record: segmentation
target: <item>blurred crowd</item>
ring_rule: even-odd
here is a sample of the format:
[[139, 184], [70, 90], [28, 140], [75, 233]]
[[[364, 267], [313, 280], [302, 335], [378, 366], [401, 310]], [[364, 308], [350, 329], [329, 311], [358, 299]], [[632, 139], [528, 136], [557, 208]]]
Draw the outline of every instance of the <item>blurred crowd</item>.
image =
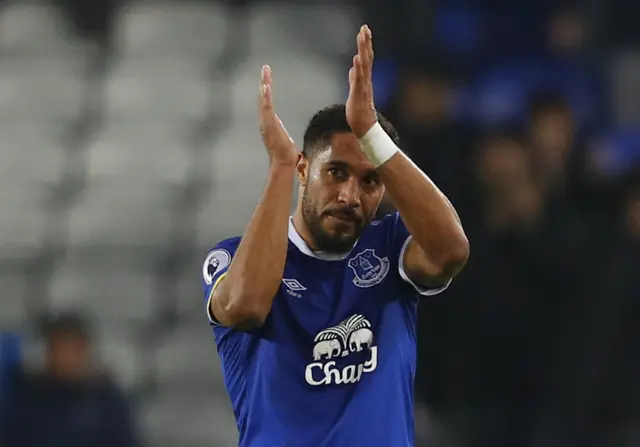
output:
[[[369, 12], [378, 45], [377, 94], [386, 102], [383, 109], [399, 130], [406, 152], [442, 189], [457, 208], [472, 244], [471, 260], [446, 294], [421, 306], [418, 399], [430, 409], [429, 445], [536, 446], [640, 446], [640, 314], [640, 193], [640, 125], [617, 120], [610, 91], [625, 87], [611, 84], [610, 62], [619, 47], [638, 40], [639, 32], [628, 27], [628, 16], [638, 6], [602, 5], [611, 13], [600, 18], [586, 5], [553, 2], [475, 1], [434, 2], [409, 9], [396, 26], [384, 27], [391, 10], [381, 4]], [[590, 26], [613, 31], [599, 41]]]
[[17, 350], [19, 341], [4, 335], [0, 339], [3, 346], [0, 376], [5, 383], [0, 402], [0, 445], [8, 447], [19, 446], [29, 447], [58, 446], [133, 447], [140, 441], [130, 403], [126, 396], [95, 357], [95, 346], [93, 342], [93, 329], [87, 319], [80, 314], [66, 313], [43, 319], [39, 326], [40, 335], [44, 343], [44, 355], [39, 363], [31, 366], [24, 359], [18, 368]]
[[[571, 3], [547, 0], [511, 2], [504, 0], [436, 0], [429, 2], [370, 0], [359, 4], [373, 30], [377, 56], [375, 79], [377, 105], [398, 129], [406, 152], [450, 198], [460, 215], [471, 242], [471, 260], [445, 295], [425, 301], [420, 309], [419, 369], [415, 396], [429, 416], [417, 420], [422, 440], [429, 447], [488, 446], [557, 447], [635, 447], [640, 445], [640, 267], [640, 119], [614, 101], [615, 91], [637, 91], [634, 82], [620, 86], [612, 72], [614, 54], [633, 51], [639, 40], [640, 3], [618, 0]], [[80, 317], [69, 315], [42, 326], [49, 354], [41, 373], [10, 377], [6, 371], [0, 378], [13, 384], [4, 415], [5, 446], [129, 446], [137, 442], [128, 403], [115, 384], [91, 368], [91, 330]], [[57, 0], [77, 32], [100, 48], [90, 69], [100, 74], [110, 51], [112, 16], [122, 1], [103, 0], [88, 2]], [[3, 369], [15, 358], [16, 339], [0, 337]], [[380, 212], [390, 211], [394, 204], [386, 202]]]

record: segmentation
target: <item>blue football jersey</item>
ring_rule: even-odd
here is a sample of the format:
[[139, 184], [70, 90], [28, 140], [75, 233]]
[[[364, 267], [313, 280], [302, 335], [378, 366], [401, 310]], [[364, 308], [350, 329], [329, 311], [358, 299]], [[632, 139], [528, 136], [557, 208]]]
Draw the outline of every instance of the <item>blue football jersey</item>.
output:
[[[424, 289], [412, 283], [403, 270], [402, 257], [410, 236], [399, 215], [395, 214], [371, 223], [350, 252], [339, 255], [313, 253], [290, 223], [288, 251], [283, 279], [264, 326], [250, 334], [221, 326], [209, 315], [222, 365], [225, 382], [237, 421], [240, 447], [326, 447], [359, 446], [401, 447], [414, 445], [413, 386], [416, 365], [416, 325], [418, 296], [436, 294], [447, 288]], [[233, 238], [220, 242], [208, 255], [202, 268], [206, 309], [209, 314], [209, 300], [216, 285], [225, 275], [241, 238]]]

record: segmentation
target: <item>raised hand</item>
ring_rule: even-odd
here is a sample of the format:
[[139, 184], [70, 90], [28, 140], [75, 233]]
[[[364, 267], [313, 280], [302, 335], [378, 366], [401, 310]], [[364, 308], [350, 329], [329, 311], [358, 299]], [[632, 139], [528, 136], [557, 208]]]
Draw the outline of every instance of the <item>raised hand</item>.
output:
[[350, 87], [348, 99], [346, 105], [346, 110], [347, 120], [352, 130], [358, 138], [362, 137], [377, 121], [377, 115], [374, 104], [372, 78], [372, 72], [374, 56], [371, 31], [367, 25], [363, 25], [360, 30], [357, 36], [357, 48], [358, 52], [353, 58], [353, 65], [349, 72], [349, 81]]
[[278, 164], [295, 166], [298, 160], [298, 153], [293, 140], [289, 135], [282, 122], [277, 115], [274, 110], [272, 98], [272, 86], [273, 82], [271, 68], [266, 65], [262, 67], [261, 77], [261, 81], [259, 89], [259, 105], [260, 131], [264, 145], [267, 150], [271, 165]]

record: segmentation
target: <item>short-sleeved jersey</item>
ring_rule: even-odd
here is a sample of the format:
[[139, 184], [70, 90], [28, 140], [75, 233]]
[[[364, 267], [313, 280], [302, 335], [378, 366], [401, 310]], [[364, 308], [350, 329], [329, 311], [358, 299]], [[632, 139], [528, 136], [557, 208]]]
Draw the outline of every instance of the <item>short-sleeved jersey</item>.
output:
[[[436, 295], [449, 285], [436, 289], [423, 289], [413, 283], [404, 272], [402, 260], [410, 236], [399, 215], [395, 214], [371, 223], [350, 252], [339, 255], [325, 255], [311, 251], [290, 222], [288, 252], [282, 281], [265, 324], [254, 332], [243, 332], [221, 326], [209, 315], [222, 364], [224, 378], [237, 422], [241, 447], [319, 447], [364, 446], [397, 447], [414, 446], [413, 383], [416, 366], [416, 325], [418, 295]], [[216, 286], [225, 276], [241, 238], [233, 238], [221, 242], [208, 254], [203, 267], [206, 309], [209, 314], [209, 301]]]

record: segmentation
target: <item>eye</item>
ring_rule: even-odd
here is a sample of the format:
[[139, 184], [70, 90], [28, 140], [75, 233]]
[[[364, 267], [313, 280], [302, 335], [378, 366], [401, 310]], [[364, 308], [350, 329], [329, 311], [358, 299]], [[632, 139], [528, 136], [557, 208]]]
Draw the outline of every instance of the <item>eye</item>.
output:
[[327, 173], [328, 171], [329, 175], [338, 179], [343, 179], [346, 175], [346, 174], [345, 170], [339, 167], [334, 166], [327, 168]]
[[379, 183], [379, 179], [377, 177], [373, 176], [368, 176], [364, 178], [363, 179], [363, 183], [369, 186], [373, 186], [378, 184]]

